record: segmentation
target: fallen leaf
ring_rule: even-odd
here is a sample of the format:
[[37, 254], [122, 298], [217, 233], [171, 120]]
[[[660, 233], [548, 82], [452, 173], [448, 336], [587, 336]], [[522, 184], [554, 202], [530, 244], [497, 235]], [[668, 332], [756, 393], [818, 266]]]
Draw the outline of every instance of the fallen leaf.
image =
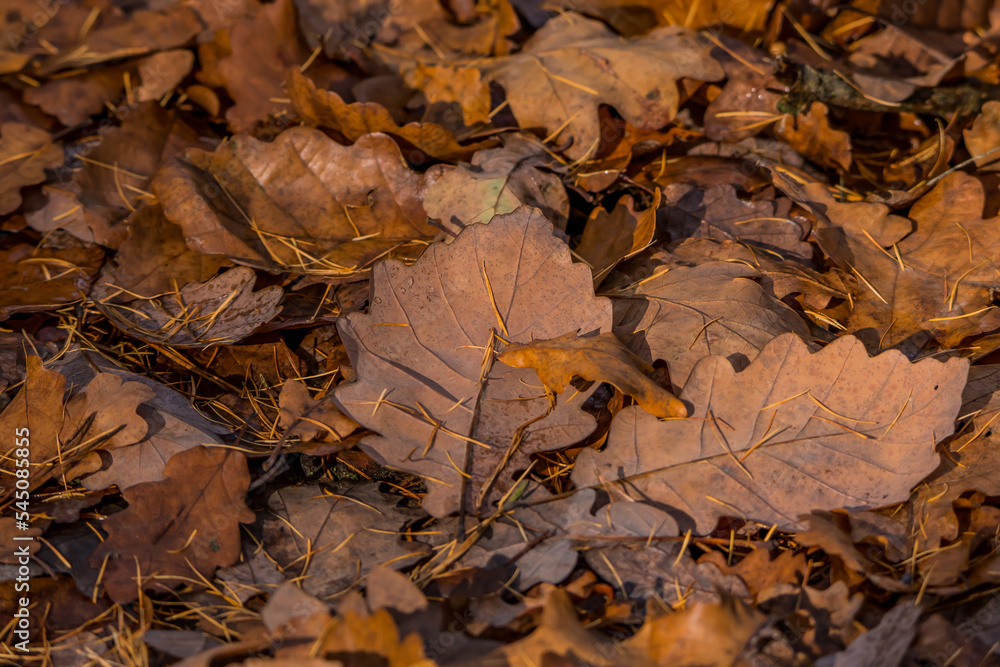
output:
[[[32, 486], [37, 486], [46, 471], [44, 467], [59, 459], [60, 455], [58, 438], [63, 419], [63, 396], [66, 384], [62, 375], [54, 371], [45, 369], [41, 357], [30, 355], [26, 359], [27, 369], [24, 385], [0, 415], [0, 424], [10, 436], [5, 446], [2, 466], [5, 472], [4, 496], [12, 495], [16, 481], [16, 459], [28, 459]], [[27, 457], [14, 456], [18, 449], [23, 449], [26, 443], [29, 451]]]
[[6, 215], [18, 209], [21, 203], [20, 189], [26, 186], [40, 183], [46, 179], [45, 170], [61, 166], [64, 160], [62, 148], [51, 143], [52, 136], [43, 129], [20, 123], [5, 123], [0, 126], [0, 215]]
[[921, 607], [904, 600], [899, 603], [882, 618], [878, 625], [860, 636], [846, 649], [842, 652], [825, 656], [816, 662], [818, 667], [897, 667], [902, 663], [908, 648], [915, 638], [917, 631], [917, 623], [923, 611]]
[[263, 323], [271, 321], [281, 309], [282, 289], [275, 285], [253, 292], [256, 276], [254, 271], [246, 267], [236, 267], [204, 283], [188, 284], [176, 292], [160, 298], [151, 298], [133, 302], [127, 307], [107, 301], [98, 305], [117, 327], [142, 340], [179, 347], [202, 347], [236, 342], [248, 336]]
[[398, 499], [378, 492], [377, 483], [351, 486], [336, 486], [327, 491], [316, 485], [290, 487], [278, 490], [269, 498], [268, 505], [271, 515], [264, 518], [264, 545], [269, 554], [286, 570], [291, 567], [301, 571], [301, 583], [305, 591], [322, 598], [343, 592], [362, 579], [369, 570], [384, 565], [399, 569], [412, 564], [428, 553], [426, 547], [418, 543], [403, 540], [399, 531], [405, 523], [424, 516], [422, 511], [397, 506]]
[[458, 143], [451, 131], [435, 123], [408, 123], [402, 126], [398, 125], [386, 108], [375, 102], [356, 102], [348, 105], [336, 92], [320, 89], [310, 80], [301, 74], [297, 68], [291, 68], [288, 73], [287, 86], [292, 105], [300, 118], [311, 126], [330, 128], [342, 134], [348, 141], [356, 141], [366, 134], [380, 132], [401, 139], [418, 150], [430, 156], [449, 161], [468, 159], [477, 151], [492, 146], [487, 142], [479, 142], [464, 146]]
[[212, 575], [216, 568], [231, 565], [240, 555], [240, 523], [252, 522], [255, 517], [243, 501], [250, 481], [245, 459], [241, 453], [224, 449], [213, 449], [200, 446], [177, 454], [166, 464], [166, 480], [135, 485], [123, 492], [128, 508], [105, 519], [102, 525], [109, 535], [91, 557], [90, 562], [94, 568], [104, 568], [103, 584], [112, 600], [124, 604], [136, 599], [140, 589], [169, 590], [184, 584], [193, 577]]
[[598, 104], [612, 105], [630, 125], [642, 129], [655, 129], [665, 126], [676, 114], [680, 99], [675, 83], [682, 77], [705, 81], [721, 79], [722, 70], [688, 31], [674, 27], [659, 28], [641, 37], [623, 40], [601, 23], [572, 13], [566, 13], [549, 21], [526, 42], [519, 53], [478, 64], [484, 80], [502, 85], [512, 112], [522, 127], [541, 127], [550, 133], [557, 133], [558, 143], [566, 145], [565, 154], [575, 161], [593, 155], [600, 142]]
[[392, 139], [382, 133], [363, 136], [351, 147], [340, 146], [316, 129], [301, 127], [282, 132], [272, 144], [238, 135], [212, 152], [192, 151], [162, 169], [152, 184], [169, 220], [181, 226], [189, 247], [205, 254], [224, 254], [237, 263], [270, 270], [287, 270], [331, 276], [349, 276], [365, 269], [372, 260], [403, 244], [432, 238], [438, 231], [427, 223], [421, 200], [425, 177], [409, 171]]
[[[713, 356], [698, 362], [680, 398], [695, 407], [690, 419], [661, 421], [633, 406], [616, 415], [605, 451], [584, 450], [577, 459], [572, 478], [578, 487], [613, 486], [674, 508], [688, 517], [688, 526], [703, 534], [713, 530], [720, 516], [744, 517], [781, 528], [799, 528], [798, 515], [809, 509], [872, 508], [904, 500], [913, 486], [936, 468], [940, 460], [932, 442], [946, 438], [953, 430], [967, 371], [966, 361], [951, 359], [944, 363], [930, 359], [911, 365], [900, 352], [889, 351], [871, 359], [858, 339], [846, 335], [813, 355], [797, 335], [783, 334], [767, 345], [745, 371], [737, 374], [727, 360]], [[673, 448], [636, 447], [636, 443], [674, 442]]]
[[599, 207], [594, 209], [589, 218], [580, 241], [575, 250], [576, 254], [591, 266], [594, 274], [595, 286], [599, 286], [610, 271], [623, 259], [651, 245], [656, 228], [656, 211], [660, 203], [660, 191], [656, 190], [652, 205], [640, 213], [634, 209], [632, 196], [627, 195], [620, 200], [612, 211], [608, 212]]
[[340, 441], [356, 429], [359, 425], [341, 412], [332, 401], [328, 401], [313, 399], [306, 385], [301, 380], [289, 379], [284, 382], [278, 398], [281, 424], [286, 428], [288, 436], [298, 436], [305, 441], [317, 440], [324, 441]]
[[547, 166], [551, 159], [541, 146], [527, 138], [517, 135], [509, 135], [505, 140], [504, 147], [476, 152], [471, 165], [432, 168], [434, 179], [427, 189], [423, 204], [429, 216], [440, 221], [446, 231], [454, 235], [470, 224], [489, 222], [494, 216], [511, 212], [523, 204], [537, 207], [560, 229], [565, 227], [570, 204], [564, 187], [558, 176], [542, 171], [538, 167]]
[[[444, 517], [464, 505], [475, 512], [493, 493], [503, 494], [514, 481], [503, 476], [523, 464], [529, 453], [566, 446], [589, 435], [596, 422], [580, 409], [589, 392], [565, 396], [551, 406], [534, 371], [492, 363], [496, 331], [515, 344], [560, 335], [570, 330], [605, 332], [610, 328], [610, 302], [594, 297], [590, 270], [572, 263], [568, 247], [554, 236], [552, 226], [537, 210], [523, 206], [511, 214], [495, 217], [488, 225], [469, 225], [451, 245], [432, 244], [412, 267], [393, 261], [378, 263], [373, 271], [370, 313], [352, 313], [337, 324], [359, 380], [339, 386], [334, 395], [348, 416], [380, 434], [363, 440], [360, 447], [379, 462], [418, 474], [429, 481], [423, 507], [434, 516]], [[547, 301], [553, 288], [561, 295], [557, 302]]]
[[5, 269], [0, 275], [0, 321], [4, 321], [14, 314], [43, 311], [66, 304], [80, 301], [84, 298], [104, 256], [103, 252], [97, 247], [55, 249], [23, 244], [0, 248], [0, 265]]
[[498, 356], [498, 360], [512, 367], [534, 369], [547, 389], [556, 393], [564, 393], [574, 376], [590, 381], [607, 382], [633, 398], [640, 407], [658, 418], [687, 417], [687, 410], [684, 404], [648, 377], [653, 369], [626, 349], [611, 332], [589, 337], [578, 337], [576, 331], [550, 339], [544, 340], [537, 339], [525, 344], [508, 345]]
[[827, 167], [849, 171], [852, 163], [852, 149], [850, 137], [846, 132], [832, 128], [829, 122], [829, 110], [826, 105], [820, 102], [813, 102], [806, 112], [797, 116], [785, 115], [775, 124], [775, 134], [805, 156]]
[[696, 363], [711, 354], [727, 358], [738, 371], [745, 368], [766, 344], [778, 335], [788, 332], [808, 337], [808, 327], [790, 308], [763, 289], [756, 279], [761, 275], [747, 265], [727, 262], [709, 262], [693, 267], [660, 267], [655, 275], [634, 288], [610, 292], [615, 304], [615, 333], [632, 352], [649, 364], [660, 358], [668, 362], [672, 384], [683, 387]]

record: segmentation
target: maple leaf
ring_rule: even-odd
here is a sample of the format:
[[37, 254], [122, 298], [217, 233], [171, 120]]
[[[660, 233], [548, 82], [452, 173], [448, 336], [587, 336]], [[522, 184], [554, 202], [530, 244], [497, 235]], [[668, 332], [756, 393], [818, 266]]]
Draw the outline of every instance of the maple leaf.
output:
[[93, 567], [104, 568], [103, 584], [112, 600], [124, 604], [137, 598], [139, 589], [168, 590], [181, 585], [192, 577], [212, 575], [216, 568], [230, 565], [239, 557], [240, 531], [239, 524], [253, 521], [255, 517], [243, 501], [250, 481], [245, 459], [239, 452], [199, 446], [172, 456], [164, 471], [166, 480], [135, 485], [123, 492], [128, 508], [107, 518], [102, 524], [109, 535], [89, 559]]
[[[933, 444], [952, 433], [967, 372], [966, 362], [955, 358], [943, 363], [931, 358], [912, 365], [896, 350], [870, 358], [859, 340], [845, 335], [814, 355], [794, 334], [783, 334], [768, 344], [744, 371], [737, 374], [726, 359], [712, 356], [697, 363], [680, 398], [694, 406], [693, 419], [660, 421], [636, 407], [626, 408], [616, 416], [605, 451], [584, 450], [577, 459], [572, 478], [579, 487], [613, 485], [676, 509], [702, 534], [713, 529], [720, 516], [744, 517], [780, 527], [796, 527], [802, 510], [877, 507], [905, 500], [912, 486], [936, 468], [940, 460]], [[664, 441], [675, 443], [670, 450], [647, 446]]]
[[163, 167], [152, 183], [168, 219], [182, 227], [188, 245], [199, 252], [225, 255], [237, 263], [270, 270], [290, 270], [327, 275], [353, 275], [375, 258], [408, 242], [432, 238], [438, 231], [428, 223], [420, 201], [425, 178], [408, 170], [393, 139], [381, 134], [366, 135], [350, 147], [340, 146], [317, 129], [298, 127], [282, 132], [273, 143], [266, 144], [250, 137], [236, 136], [211, 153], [195, 150]]
[[359, 380], [339, 386], [334, 395], [344, 411], [356, 421], [380, 434], [363, 440], [360, 446], [378, 461], [426, 477], [430, 489], [422, 504], [433, 516], [444, 516], [458, 510], [465, 496], [469, 511], [477, 509], [494, 486], [502, 495], [512, 480], [496, 477], [523, 464], [529, 453], [566, 446], [587, 436], [594, 428], [594, 419], [580, 409], [589, 392], [560, 397], [552, 407], [534, 371], [492, 363], [498, 333], [515, 344], [564, 334], [568, 330], [607, 332], [611, 323], [610, 302], [594, 297], [589, 269], [572, 263], [568, 247], [553, 235], [553, 227], [537, 210], [523, 206], [510, 214], [495, 217], [488, 225], [470, 225], [450, 245], [432, 244], [411, 268], [394, 261], [378, 263], [373, 270], [370, 313], [353, 313], [337, 323]]

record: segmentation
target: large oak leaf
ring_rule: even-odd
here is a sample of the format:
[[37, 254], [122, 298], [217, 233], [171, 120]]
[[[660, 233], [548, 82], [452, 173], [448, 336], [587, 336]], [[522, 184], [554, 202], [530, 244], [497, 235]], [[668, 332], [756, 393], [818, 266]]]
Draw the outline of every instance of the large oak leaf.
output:
[[299, 127], [284, 132], [271, 144], [238, 135], [211, 153], [195, 149], [163, 168], [152, 184], [168, 218], [182, 227], [189, 247], [204, 253], [228, 255], [235, 262], [258, 268], [337, 276], [353, 274], [384, 253], [408, 242], [432, 238], [439, 230], [428, 224], [421, 203], [425, 177], [408, 170], [393, 139], [383, 134], [365, 135], [350, 147], [341, 146], [316, 129]]
[[904, 500], [913, 486], [937, 467], [940, 458], [934, 445], [952, 433], [968, 371], [967, 360], [925, 360], [912, 365], [899, 351], [889, 351], [871, 359], [858, 339], [846, 335], [814, 355], [796, 335], [786, 334], [771, 342], [748, 368], [737, 374], [727, 360], [712, 356], [697, 364], [680, 397], [693, 405], [692, 419], [660, 421], [637, 407], [626, 408], [615, 417], [605, 451], [584, 450], [577, 460], [572, 477], [578, 486], [615, 485], [634, 497], [671, 507], [682, 529], [693, 525], [701, 534], [712, 530], [721, 516], [737, 516], [784, 528], [799, 528], [798, 515], [811, 509], [872, 508]]
[[[468, 226], [451, 245], [433, 244], [412, 267], [396, 261], [381, 262], [373, 269], [370, 313], [350, 314], [338, 324], [359, 380], [339, 387], [335, 395], [350, 417], [380, 434], [362, 440], [362, 448], [382, 463], [419, 474], [428, 480], [427, 511], [439, 518], [459, 509], [466, 491], [467, 508], [474, 511], [483, 483], [503, 469], [515, 471], [531, 452], [558, 448], [578, 441], [592, 431], [596, 422], [580, 408], [589, 392], [565, 392], [552, 407], [535, 372], [493, 362], [496, 331], [510, 342], [525, 343], [537, 338], [552, 338], [578, 329], [583, 333], [609, 331], [611, 324], [611, 302], [594, 297], [590, 272], [584, 264], [573, 264], [568, 247], [553, 235], [553, 226], [536, 210], [523, 206], [511, 214], [495, 217], [489, 224]], [[511, 481], [500, 477], [493, 486], [500, 491]]]

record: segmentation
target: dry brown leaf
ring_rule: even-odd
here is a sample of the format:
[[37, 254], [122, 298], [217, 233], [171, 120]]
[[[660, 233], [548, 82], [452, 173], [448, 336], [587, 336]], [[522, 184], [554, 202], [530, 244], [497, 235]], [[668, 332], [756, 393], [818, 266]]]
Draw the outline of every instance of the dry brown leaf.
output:
[[[688, 516], [688, 525], [702, 534], [712, 530], [721, 516], [743, 517], [781, 528], [800, 527], [799, 514], [810, 509], [871, 508], [905, 500], [913, 486], [937, 467], [940, 458], [933, 444], [952, 433], [967, 373], [967, 361], [929, 359], [913, 364], [895, 350], [870, 358], [858, 339], [844, 336], [813, 355], [797, 335], [783, 334], [767, 345], [745, 371], [737, 374], [727, 360], [713, 356], [700, 361], [686, 383], [681, 399], [694, 406], [693, 419], [660, 421], [634, 406], [617, 414], [605, 451], [584, 450], [577, 459], [572, 478], [578, 486], [604, 486], [667, 505]], [[674, 443], [669, 449], [650, 446], [662, 442]]]
[[632, 196], [625, 195], [610, 212], [598, 207], [590, 215], [579, 243], [575, 251], [578, 256], [590, 265], [593, 271], [595, 286], [599, 286], [610, 271], [623, 259], [649, 246], [652, 242], [656, 227], [656, 212], [661, 200], [660, 190], [656, 189], [651, 207], [639, 212], [634, 209]]
[[907, 651], [917, 634], [917, 624], [923, 610], [919, 605], [915, 605], [904, 599], [899, 602], [879, 621], [878, 625], [869, 630], [853, 641], [847, 649], [838, 653], [824, 656], [816, 662], [817, 667], [897, 667], [902, 664]]
[[741, 655], [755, 633], [764, 623], [766, 618], [761, 612], [742, 603], [738, 600], [726, 600], [718, 604], [702, 603], [675, 613], [666, 614], [647, 620], [635, 635], [622, 643], [622, 649], [653, 665], [686, 665], [704, 667], [724, 667], [738, 663]]
[[[143, 398], [143, 403], [134, 411], [144, 420], [145, 436], [134, 445], [120, 439], [100, 442], [103, 454], [93, 453], [78, 463], [75, 469], [79, 474], [90, 473], [81, 481], [87, 489], [98, 490], [114, 485], [121, 489], [147, 482], [157, 482], [165, 479], [164, 470], [167, 463], [175, 454], [202, 445], [210, 446], [223, 444], [219, 436], [228, 430], [209, 421], [193, 408], [187, 398], [167, 386], [140, 375], [123, 370], [98, 354], [77, 348], [69, 351], [53, 364], [53, 369], [64, 375], [69, 386], [87, 388], [98, 377], [106, 378], [117, 377], [122, 387]], [[120, 419], [118, 405], [107, 405], [110, 415], [98, 412], [96, 419], [113, 422]], [[114, 394], [107, 398], [122, 399], [122, 395]], [[92, 424], [90, 434], [99, 433]], [[101, 462], [110, 457], [110, 465]]]
[[151, 179], [161, 164], [190, 147], [199, 145], [197, 134], [172, 111], [164, 109], [157, 102], [146, 102], [131, 108], [121, 126], [110, 128], [101, 134], [101, 142], [94, 147], [90, 146], [81, 154], [85, 163], [70, 182], [42, 188], [49, 197], [48, 205], [25, 216], [31, 227], [44, 233], [57, 229], [63, 229], [84, 242], [118, 248], [128, 235], [126, 219], [142, 202]]
[[994, 232], [998, 219], [983, 219], [984, 189], [981, 181], [960, 171], [946, 177], [911, 207], [908, 215], [915, 223], [915, 229], [903, 239], [901, 234], [880, 235], [875, 230], [866, 234], [855, 211], [874, 204], [840, 204], [826, 207], [832, 225], [815, 232], [820, 245], [835, 260], [859, 276], [861, 293], [849, 323], [854, 330], [873, 327], [887, 347], [926, 330], [944, 346], [955, 346], [966, 336], [1000, 327], [1000, 313], [993, 304], [993, 294], [998, 282], [1000, 240]]
[[485, 80], [504, 87], [510, 108], [522, 128], [541, 127], [548, 133], [556, 133], [555, 145], [566, 145], [564, 152], [574, 161], [591, 155], [597, 151], [600, 141], [599, 104], [608, 104], [614, 107], [629, 124], [639, 129], [655, 129], [665, 126], [676, 114], [680, 99], [675, 82], [683, 77], [705, 81], [722, 78], [722, 70], [689, 31], [674, 27], [660, 28], [644, 36], [625, 41], [600, 22], [567, 12], [550, 20], [527, 41], [518, 54], [475, 64]]
[[90, 558], [91, 567], [104, 568], [103, 584], [112, 600], [123, 604], [135, 600], [140, 589], [167, 590], [183, 585], [199, 575], [211, 576], [217, 568], [233, 564], [240, 555], [240, 524], [253, 521], [255, 516], [243, 502], [250, 480], [245, 457], [237, 451], [218, 448], [212, 449], [200, 446], [175, 455], [167, 464], [163, 481], [135, 485], [123, 492], [128, 508], [107, 518], [102, 525], [109, 535]]
[[852, 161], [852, 149], [850, 137], [846, 132], [832, 128], [829, 123], [827, 106], [820, 102], [813, 102], [807, 112], [798, 116], [784, 115], [775, 126], [775, 134], [807, 158], [815, 160], [824, 166], [836, 169], [841, 169], [846, 172], [850, 170]]
[[[30, 482], [33, 488], [47, 477], [45, 465], [60, 458], [59, 435], [63, 420], [63, 396], [66, 385], [65, 378], [56, 371], [45, 369], [41, 357], [30, 355], [26, 359], [27, 367], [25, 382], [21, 389], [0, 415], [0, 426], [10, 435], [4, 447], [3, 465], [3, 492], [5, 496], [12, 495], [17, 478], [15, 459], [27, 459], [30, 463]], [[28, 438], [28, 457], [14, 456], [18, 449], [23, 449], [18, 444], [24, 436]]]
[[690, 4], [682, 0], [630, 0], [627, 4], [616, 0], [550, 0], [547, 5], [579, 12], [602, 19], [624, 35], [643, 34], [655, 26], [664, 25], [668, 26], [679, 25], [695, 30], [721, 25], [731, 27], [741, 34], [760, 32], [765, 26], [773, 0], [750, 0], [746, 2], [732, 3], [721, 0], [704, 0], [696, 4]]
[[62, 148], [51, 143], [51, 135], [42, 129], [21, 123], [4, 123], [0, 128], [0, 216], [12, 213], [21, 206], [20, 188], [36, 184], [46, 180], [45, 170], [61, 166], [64, 159]]
[[288, 436], [297, 436], [306, 441], [316, 440], [325, 441], [340, 441], [356, 429], [359, 425], [341, 412], [331, 400], [314, 400], [304, 382], [294, 379], [284, 381], [278, 398], [281, 425], [287, 429]]
[[381, 132], [401, 139], [427, 155], [444, 160], [455, 161], [471, 158], [476, 151], [490, 146], [495, 142], [480, 142], [464, 146], [458, 143], [451, 131], [435, 123], [408, 123], [402, 126], [397, 124], [385, 107], [375, 102], [347, 104], [336, 92], [320, 89], [296, 68], [291, 68], [288, 75], [287, 86], [292, 105], [300, 118], [309, 125], [329, 128], [341, 133], [350, 141], [356, 141], [366, 134]]
[[117, 302], [127, 302], [136, 297], [153, 297], [172, 292], [179, 286], [209, 281], [227, 261], [224, 256], [203, 254], [192, 250], [186, 245], [181, 228], [167, 220], [160, 205], [142, 205], [128, 219], [129, 236], [119, 248], [113, 259], [106, 263], [91, 293], [91, 298], [99, 302], [111, 297]]
[[362, 440], [362, 448], [379, 462], [418, 474], [428, 479], [428, 493], [422, 504], [433, 516], [446, 516], [466, 503], [467, 511], [478, 511], [491, 490], [502, 495], [514, 481], [505, 476], [523, 464], [530, 453], [567, 446], [587, 436], [595, 426], [594, 418], [580, 409], [591, 391], [564, 395], [552, 407], [534, 371], [493, 363], [494, 331], [516, 344], [556, 336], [577, 329], [584, 333], [608, 331], [611, 324], [610, 302], [594, 297], [590, 272], [584, 265], [572, 263], [568, 247], [553, 235], [553, 226], [536, 210], [524, 206], [509, 214], [495, 217], [488, 225], [471, 225], [451, 245], [432, 244], [412, 267], [393, 261], [379, 263], [373, 271], [370, 313], [354, 313], [337, 323], [359, 381], [338, 386], [335, 397], [350, 417], [381, 435]]
[[988, 101], [983, 104], [980, 115], [976, 116], [972, 126], [964, 131], [964, 139], [966, 147], [971, 156], [976, 158], [976, 164], [982, 171], [997, 171], [1000, 167], [997, 163], [1000, 159], [1000, 151], [996, 150], [1000, 144], [1000, 101]]
[[668, 363], [673, 384], [683, 387], [696, 362], [710, 354], [727, 357], [737, 370], [745, 368], [768, 342], [780, 334], [789, 332], [803, 336], [809, 336], [808, 327], [796, 313], [768, 292], [756, 280], [761, 275], [745, 264], [726, 262], [710, 262], [693, 267], [659, 267], [654, 275], [634, 288], [610, 292], [615, 304], [615, 333], [631, 351], [649, 364], [660, 358]]
[[440, 65], [441, 66], [417, 64], [414, 68], [404, 70], [404, 79], [411, 88], [421, 90], [429, 103], [457, 103], [461, 109], [464, 123], [468, 126], [489, 122], [491, 100], [489, 87], [478, 69]]
[[428, 176], [429, 183], [423, 204], [429, 216], [440, 221], [446, 231], [454, 235], [470, 224], [489, 222], [493, 216], [511, 212], [521, 205], [529, 205], [541, 209], [545, 216], [561, 229], [565, 227], [569, 211], [569, 201], [564, 187], [558, 176], [537, 169], [548, 164], [551, 158], [537, 142], [516, 134], [506, 137], [503, 148], [481, 150], [473, 156], [471, 165], [432, 168]]
[[273, 493], [267, 504], [272, 515], [264, 518], [264, 545], [270, 556], [284, 569], [291, 567], [296, 573], [303, 569], [301, 583], [305, 591], [322, 598], [343, 592], [362, 579], [369, 570], [384, 565], [399, 569], [413, 564], [427, 553], [426, 545], [404, 540], [398, 532], [404, 524], [426, 516], [421, 511], [398, 506], [398, 498], [381, 493], [376, 483], [349, 485], [340, 484], [327, 491], [316, 485], [283, 488]]
[[626, 349], [612, 333], [602, 333], [595, 336], [579, 337], [575, 331], [552, 339], [542, 340], [537, 339], [526, 344], [508, 345], [498, 356], [499, 361], [517, 368], [533, 368], [547, 389], [557, 393], [565, 391], [573, 378], [577, 376], [587, 381], [607, 382], [633, 398], [640, 407], [658, 418], [687, 417], [687, 410], [683, 403], [648, 377], [653, 369]]
[[333, 276], [352, 275], [364, 269], [374, 259], [409, 242], [432, 238], [438, 231], [427, 223], [421, 201], [426, 179], [408, 169], [392, 139], [382, 134], [365, 135], [350, 147], [339, 146], [317, 129], [298, 127], [284, 132], [271, 144], [240, 135], [221, 145], [215, 152], [189, 151], [183, 160], [165, 166], [152, 184], [168, 218], [182, 227], [189, 247], [200, 252], [226, 255], [235, 262], [269, 270], [287, 270]]
[[803, 262], [811, 262], [814, 247], [804, 241], [807, 234], [802, 225], [789, 217], [791, 202], [786, 198], [753, 200], [748, 201], [740, 198], [733, 186], [726, 184], [713, 186], [705, 189], [686, 183], [678, 183], [666, 187], [664, 194], [666, 204], [658, 217], [673, 239], [691, 237], [741, 241], [768, 250], [777, 252], [781, 257], [796, 259]]
[[142, 340], [179, 347], [200, 347], [233, 343], [252, 334], [261, 325], [270, 321], [281, 311], [282, 287], [273, 285], [254, 292], [253, 287], [257, 277], [254, 271], [246, 267], [235, 267], [204, 283], [188, 284], [176, 292], [162, 297], [137, 300], [126, 306], [106, 301], [99, 304], [100, 309], [121, 329]]
[[3, 268], [0, 278], [0, 321], [4, 321], [14, 314], [49, 310], [55, 307], [83, 300], [105, 254], [97, 247], [56, 249], [19, 244], [0, 249], [0, 264]]

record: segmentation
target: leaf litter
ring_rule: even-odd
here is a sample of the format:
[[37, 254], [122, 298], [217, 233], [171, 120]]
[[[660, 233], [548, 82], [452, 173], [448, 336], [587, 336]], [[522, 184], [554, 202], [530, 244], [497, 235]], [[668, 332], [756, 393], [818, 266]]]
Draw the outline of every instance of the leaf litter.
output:
[[[372, 3], [352, 0], [97, 3], [67, 0], [43, 15], [35, 3], [15, 0], [0, 19], [8, 39], [0, 53], [0, 408], [1, 610], [13, 619], [26, 575], [30, 591], [27, 653], [18, 649], [14, 624], [0, 624], [0, 660], [27, 665], [698, 665], [990, 665], [998, 661], [1000, 340], [997, 251], [998, 24], [987, 3], [744, 3], [608, 0]], [[16, 537], [31, 537], [25, 576], [11, 553]], [[20, 428], [30, 430], [30, 450], [14, 445]]]

